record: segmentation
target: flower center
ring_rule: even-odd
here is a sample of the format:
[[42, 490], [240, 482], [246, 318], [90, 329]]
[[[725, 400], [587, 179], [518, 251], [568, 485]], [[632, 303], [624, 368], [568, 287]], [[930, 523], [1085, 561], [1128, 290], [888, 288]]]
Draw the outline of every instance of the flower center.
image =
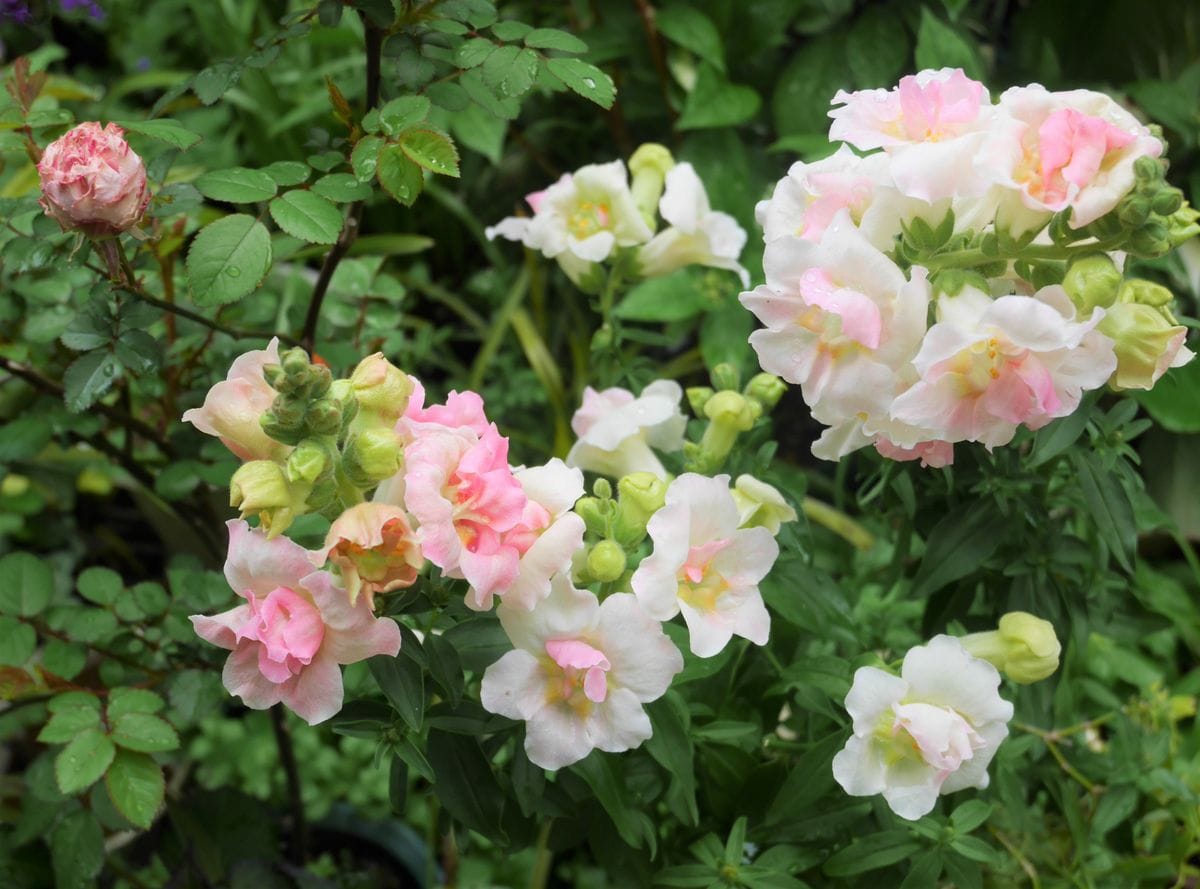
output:
[[251, 640], [259, 642], [259, 667], [264, 676], [274, 682], [284, 682], [312, 661], [323, 641], [325, 626], [318, 609], [308, 598], [286, 587], [278, 587], [262, 599], [248, 594], [252, 618], [235, 632], [238, 640]]
[[889, 759], [893, 762], [906, 758], [919, 759], [939, 772], [939, 778], [944, 778], [959, 768], [962, 763], [972, 759], [975, 752], [987, 744], [961, 714], [951, 708], [920, 702], [894, 704], [890, 713], [884, 712], [875, 731], [875, 738], [886, 746]]
[[692, 607], [702, 611], [715, 611], [718, 599], [731, 587], [728, 581], [713, 565], [714, 557], [732, 542], [728, 539], [720, 539], [690, 549], [686, 561], [677, 574], [678, 587], [678, 597]]
[[582, 240], [608, 228], [611, 220], [609, 204], [587, 201], [578, 202], [567, 220], [567, 228], [576, 239]]
[[547, 699], [551, 702], [564, 701], [580, 712], [586, 712], [592, 705], [606, 700], [608, 692], [607, 673], [612, 666], [602, 652], [582, 640], [569, 639], [565, 640], [550, 640], [545, 643], [545, 649], [550, 658], [559, 669], [558, 675], [551, 677], [547, 690]]

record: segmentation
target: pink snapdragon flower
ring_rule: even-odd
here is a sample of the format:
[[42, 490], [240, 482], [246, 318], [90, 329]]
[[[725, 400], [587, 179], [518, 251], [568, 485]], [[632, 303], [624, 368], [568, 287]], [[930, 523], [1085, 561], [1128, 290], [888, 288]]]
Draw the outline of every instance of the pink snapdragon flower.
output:
[[740, 510], [729, 488], [729, 475], [707, 477], [687, 472], [673, 481], [667, 491], [665, 505], [651, 517], [646, 527], [655, 547], [632, 575], [631, 586], [643, 610], [656, 620], [668, 620], [682, 611], [690, 633], [691, 652], [703, 658], [719, 653], [735, 634], [762, 646], [769, 640], [770, 619], [757, 586], [775, 562], [780, 549], [768, 527], [741, 528]]
[[[1085, 321], [1074, 321], [1074, 310], [1061, 286], [1046, 287], [1033, 296], [1004, 296], [994, 300], [969, 287], [955, 297], [939, 300], [939, 322], [930, 328], [913, 363], [920, 379], [892, 403], [891, 418], [917, 428], [936, 431], [933, 437], [946, 442], [980, 441], [990, 448], [1010, 442], [1020, 424], [1035, 430], [1076, 410], [1083, 392], [1103, 386], [1117, 366], [1112, 341], [1094, 330], [1104, 314], [1101, 308]], [[892, 439], [899, 448], [913, 447], [917, 442]]]
[[900, 447], [887, 438], [882, 436], [874, 442], [875, 449], [883, 456], [900, 462], [918, 460], [922, 468], [943, 468], [954, 463], [953, 443], [938, 440], [920, 441], [909, 447]]
[[338, 568], [351, 603], [355, 603], [360, 592], [373, 608], [375, 594], [408, 587], [414, 583], [425, 561], [407, 515], [400, 507], [382, 503], [359, 503], [345, 510], [331, 525], [322, 548], [311, 554], [313, 563], [318, 568], [330, 562]]
[[638, 396], [623, 388], [613, 387], [600, 391], [586, 387], [580, 407], [572, 417], [571, 425], [578, 438], [566, 458], [566, 465], [617, 478], [637, 472], [648, 472], [665, 479], [668, 474], [653, 449], [671, 452], [681, 450], [687, 421], [680, 408], [683, 393], [679, 384], [669, 380], [656, 380], [646, 386]]
[[266, 349], [247, 352], [235, 359], [225, 380], [217, 383], [209, 390], [202, 407], [190, 409], [183, 414], [182, 421], [191, 423], [200, 431], [220, 438], [227, 448], [242, 460], [278, 460], [287, 455], [289, 447], [269, 437], [262, 429], [260, 418], [273, 404], [278, 393], [264, 380], [263, 369], [266, 364], [279, 364], [278, 338], [272, 338]]
[[425, 429], [405, 449], [404, 504], [418, 524], [417, 537], [424, 555], [449, 576], [466, 578], [478, 595], [485, 598], [512, 585], [518, 574], [521, 551], [503, 536], [520, 523], [527, 503], [526, 495], [507, 462], [508, 440], [500, 435], [493, 423], [480, 437], [467, 429]]
[[486, 416], [482, 397], [476, 392], [469, 390], [462, 392], [452, 390], [448, 395], [445, 404], [424, 405], [425, 389], [417, 379], [410, 377], [413, 387], [407, 406], [397, 428], [406, 440], [411, 439], [420, 429], [436, 426], [452, 429], [466, 429], [478, 435], [483, 435], [490, 424]]
[[37, 167], [43, 195], [40, 205], [66, 230], [77, 229], [92, 237], [112, 236], [133, 227], [141, 218], [150, 200], [146, 174], [142, 160], [125, 141], [123, 128], [112, 122], [102, 128], [96, 121], [80, 124], [46, 147]]
[[502, 545], [514, 547], [519, 555], [518, 569], [511, 585], [480, 589], [472, 587], [467, 594], [466, 605], [475, 610], [491, 609], [494, 596], [500, 596], [509, 607], [531, 610], [550, 594], [551, 578], [556, 574], [569, 571], [573, 557], [582, 547], [585, 528], [583, 519], [571, 510], [575, 503], [584, 493], [583, 476], [580, 470], [567, 467], [561, 459], [554, 458], [544, 465], [519, 469], [514, 474], [527, 498], [520, 521], [502, 536]]
[[1013, 716], [1013, 705], [999, 697], [1000, 674], [992, 664], [969, 655], [956, 638], [940, 635], [906, 652], [900, 677], [874, 667], [859, 667], [844, 703], [853, 721], [853, 733], [832, 763], [834, 777], [847, 793], [856, 797], [882, 794], [893, 813], [913, 821], [932, 811], [939, 795], [973, 787], [983, 789], [989, 785], [988, 766], [1008, 732], [1007, 723]]
[[252, 709], [265, 709], [281, 701], [312, 725], [330, 718], [342, 708], [343, 686], [339, 665], [353, 663], [375, 655], [397, 655], [401, 641], [399, 626], [389, 618], [375, 618], [365, 596], [354, 605], [328, 572], [313, 571], [308, 552], [284, 536], [271, 539], [239, 520], [229, 521], [230, 547], [224, 571], [231, 588], [247, 602], [219, 615], [191, 615], [194, 628], [202, 638], [231, 652], [222, 671], [225, 687]]
[[1135, 183], [1134, 162], [1142, 156], [1157, 157], [1163, 152], [1162, 142], [1127, 111], [1104, 93], [1085, 90], [1053, 92], [1037, 84], [1009, 89], [1001, 95], [998, 107], [1002, 116], [980, 159], [998, 173], [997, 179], [1003, 186], [1016, 190], [1027, 209], [1050, 213], [1072, 208], [1070, 227], [1081, 228], [1112, 210]]
[[864, 151], [883, 147], [891, 159], [891, 176], [902, 194], [928, 201], [982, 194], [989, 182], [976, 166], [975, 157], [986, 140], [995, 111], [984, 85], [967, 77], [961, 69], [926, 70], [904, 77], [893, 90], [871, 89], [852, 92], [840, 91], [834, 95], [831, 116], [830, 140], [847, 142]]
[[683, 666], [683, 657], [656, 621], [644, 613], [633, 596], [622, 593], [610, 595], [601, 604], [592, 593], [575, 589], [566, 573], [553, 577], [551, 594], [531, 612], [504, 602], [498, 608], [499, 621], [515, 647], [484, 671], [480, 701], [488, 711], [526, 722], [525, 750], [531, 762], [545, 769], [558, 769], [583, 759], [594, 749], [615, 753], [635, 748], [652, 735], [652, 725], [642, 706], [662, 696]]

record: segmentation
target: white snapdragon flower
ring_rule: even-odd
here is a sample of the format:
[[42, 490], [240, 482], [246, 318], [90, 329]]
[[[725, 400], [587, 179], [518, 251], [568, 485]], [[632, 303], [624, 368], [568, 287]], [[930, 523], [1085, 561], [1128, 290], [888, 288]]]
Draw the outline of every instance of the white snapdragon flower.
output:
[[999, 696], [1000, 675], [993, 665], [968, 654], [956, 638], [939, 634], [923, 646], [912, 647], [905, 656], [899, 677], [875, 667], [859, 667], [844, 703], [853, 720], [853, 734], [833, 761], [833, 776], [848, 794], [855, 796], [883, 795], [890, 808], [903, 819], [916, 820], [931, 811], [939, 795], [969, 788], [987, 788], [989, 781], [987, 768], [1008, 731], [1007, 723], [1013, 716], [1013, 705]]
[[681, 611], [689, 628], [691, 651], [701, 657], [710, 657], [720, 652], [735, 634], [763, 646], [769, 638], [770, 619], [757, 586], [773, 566], [780, 550], [770, 530], [764, 527], [740, 528], [739, 508], [730, 491], [728, 474], [711, 478], [687, 472], [671, 482], [664, 505], [649, 521], [646, 529], [655, 546], [632, 575], [631, 586], [644, 610], [658, 620], [668, 620]]
[[669, 380], [656, 380], [645, 387], [639, 397], [619, 386], [597, 391], [588, 386], [585, 390], [582, 404], [572, 418], [571, 425], [578, 438], [565, 460], [568, 466], [617, 478], [637, 472], [649, 472], [665, 480], [667, 472], [652, 448], [669, 453], [682, 449], [686, 420], [679, 407], [683, 394], [679, 384]]
[[738, 259], [747, 239], [746, 233], [729, 214], [712, 210], [704, 185], [691, 164], [686, 162], [678, 164], [666, 173], [664, 193], [659, 203], [659, 211], [669, 227], [655, 235], [639, 252], [638, 256], [641, 273], [647, 277], [662, 276], [688, 265], [699, 265], [730, 270], [737, 273], [744, 287], [749, 285], [749, 275]]
[[652, 736], [652, 725], [642, 705], [661, 697], [683, 665], [683, 657], [656, 621], [642, 611], [632, 594], [612, 594], [601, 604], [591, 592], [577, 590], [565, 574], [553, 577], [551, 595], [530, 612], [502, 603], [497, 610], [502, 625], [515, 647], [487, 669], [482, 680], [481, 702], [488, 711], [526, 722], [525, 750], [531, 761], [544, 769], [559, 769], [585, 758], [594, 748], [615, 753], [635, 748]]

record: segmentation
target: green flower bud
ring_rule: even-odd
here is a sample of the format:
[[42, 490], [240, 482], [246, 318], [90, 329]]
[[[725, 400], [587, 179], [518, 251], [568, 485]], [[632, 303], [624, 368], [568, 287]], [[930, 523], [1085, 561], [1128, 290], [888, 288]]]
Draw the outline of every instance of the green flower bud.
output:
[[1151, 258], [1163, 255], [1170, 250], [1171, 244], [1169, 238], [1170, 233], [1165, 222], [1151, 220], [1133, 231], [1128, 243], [1129, 252], [1139, 256]]
[[652, 515], [664, 506], [667, 483], [652, 473], [638, 472], [622, 477], [618, 483], [619, 498], [613, 527], [615, 536], [622, 545], [633, 547], [645, 537], [647, 523]]
[[690, 406], [697, 417], [703, 417], [704, 406], [714, 393], [713, 389], [709, 387], [690, 387], [684, 391]]
[[[1186, 327], [1172, 324], [1164, 314], [1164, 309], [1140, 300], [1127, 302], [1123, 300], [1108, 309], [1097, 330], [1113, 340], [1118, 367], [1108, 382], [1114, 389], [1150, 389], [1171, 365], [1186, 337]], [[1136, 282], [1165, 292], [1170, 300], [1170, 292], [1150, 282]], [[1161, 294], [1150, 291], [1148, 295], [1150, 299], [1161, 298]]]
[[594, 480], [592, 491], [595, 496], [602, 499], [607, 500], [612, 498], [612, 487], [610, 482], [606, 479], [601, 477]]
[[747, 397], [759, 403], [763, 412], [768, 412], [774, 408], [787, 390], [787, 384], [780, 378], [770, 373], [759, 373], [752, 378], [743, 391]]
[[794, 521], [798, 518], [795, 509], [788, 504], [779, 491], [772, 486], [749, 475], [744, 474], [739, 476], [731, 493], [739, 511], [740, 527], [764, 527], [776, 535], [780, 532], [782, 523]]
[[1181, 207], [1165, 219], [1168, 230], [1168, 239], [1172, 248], [1176, 247], [1200, 233], [1200, 225], [1197, 225], [1197, 221], [1200, 217], [1200, 213], [1185, 202]]
[[292, 347], [281, 354], [281, 365], [283, 370], [288, 377], [304, 379], [307, 384], [309, 372], [312, 366], [308, 355], [302, 347]]
[[271, 387], [278, 390], [285, 379], [286, 375], [281, 366], [277, 364], [267, 364], [263, 366], [263, 374], [266, 381]]
[[307, 440], [300, 443], [288, 456], [285, 466], [285, 477], [290, 482], [299, 482], [314, 483], [320, 477], [331, 470], [331, 463], [328, 452], [324, 447], [314, 441]]
[[626, 565], [626, 554], [623, 548], [614, 540], [607, 539], [599, 542], [590, 550], [586, 562], [588, 574], [597, 581], [606, 583], [616, 580], [624, 573]]
[[403, 452], [399, 441], [391, 428], [371, 428], [351, 434], [342, 454], [342, 468], [348, 479], [359, 488], [369, 488], [399, 472], [403, 464]]
[[1134, 194], [1123, 199], [1118, 210], [1118, 217], [1123, 224], [1132, 227], [1140, 226], [1148, 220], [1151, 212], [1151, 202], [1146, 196]]
[[632, 177], [631, 186], [634, 202], [642, 216], [652, 231], [656, 226], [656, 214], [658, 203], [664, 189], [665, 175], [676, 163], [667, 147], [654, 143], [647, 143], [640, 146], [629, 159], [628, 166]]
[[1161, 190], [1152, 200], [1151, 206], [1154, 213], [1163, 216], [1170, 216], [1183, 206], [1183, 194], [1178, 188], [1170, 187]]
[[577, 501], [573, 509], [584, 521], [588, 533], [602, 538], [608, 535], [610, 522], [616, 511], [616, 504], [610, 499], [605, 499], [594, 497], [583, 497]]
[[731, 390], [736, 391], [740, 389], [740, 373], [734, 365], [727, 363], [721, 363], [712, 368], [711, 377], [714, 388], [719, 391]]
[[1156, 159], [1147, 155], [1143, 155], [1136, 160], [1134, 164], [1134, 170], [1136, 178], [1140, 181], [1159, 181], [1163, 179], [1165, 172], [1162, 163]]
[[1121, 285], [1119, 295], [1120, 303], [1136, 303], [1156, 307], [1161, 307], [1170, 305], [1175, 297], [1168, 288], [1154, 282], [1143, 279], [1128, 279]]
[[310, 434], [325, 436], [336, 435], [341, 428], [343, 414], [342, 405], [336, 401], [328, 398], [322, 398], [309, 404], [305, 417], [307, 429]]
[[709, 472], [719, 469], [735, 443], [739, 433], [750, 430], [762, 412], [762, 404], [735, 391], [722, 390], [716, 393], [705, 405], [704, 412], [710, 421], [701, 440], [699, 454], [695, 462], [698, 471]]
[[402, 371], [393, 365], [379, 352], [362, 360], [355, 369], [350, 378], [353, 394], [358, 403], [360, 423], [368, 418], [380, 424], [393, 425], [404, 412], [413, 388], [412, 380]]
[[1116, 301], [1122, 281], [1122, 275], [1108, 255], [1101, 253], [1093, 253], [1074, 259], [1067, 269], [1062, 285], [1073, 302], [1082, 315], [1089, 317], [1095, 307], [1108, 307]]
[[230, 506], [240, 510], [242, 517], [256, 513], [269, 537], [276, 537], [289, 526], [295, 517], [304, 513], [308, 494], [312, 486], [304, 482], [289, 483], [282, 466], [272, 461], [256, 460], [243, 464], [233, 475], [230, 485]]
[[1002, 616], [995, 631], [971, 634], [961, 639], [962, 646], [973, 656], [989, 661], [1010, 679], [1020, 684], [1028, 684], [1047, 678], [1058, 669], [1061, 646], [1053, 628], [1049, 622], [1025, 612], [1010, 612]]

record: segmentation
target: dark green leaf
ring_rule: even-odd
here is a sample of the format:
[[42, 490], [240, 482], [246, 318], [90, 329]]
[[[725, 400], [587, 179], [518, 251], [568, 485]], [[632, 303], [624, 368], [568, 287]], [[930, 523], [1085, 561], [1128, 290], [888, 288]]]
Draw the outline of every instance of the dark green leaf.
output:
[[1133, 510], [1128, 494], [1117, 476], [1103, 466], [1095, 454], [1072, 452], [1071, 458], [1087, 508], [1088, 517], [1111, 552], [1126, 571], [1132, 574], [1137, 534]]
[[276, 181], [265, 171], [239, 167], [235, 167], [206, 173], [196, 179], [194, 185], [204, 196], [214, 200], [233, 203], [254, 203], [270, 199], [275, 196], [277, 189]]
[[999, 512], [991, 501], [977, 500], [952, 509], [930, 532], [924, 556], [913, 582], [912, 596], [918, 598], [926, 596], [978, 569], [981, 563], [995, 552], [1003, 538], [1009, 520]]
[[710, 18], [694, 7], [686, 5], [675, 5], [658, 10], [655, 21], [659, 31], [674, 43], [692, 52], [721, 72], [725, 72], [724, 52], [719, 31]]
[[976, 47], [958, 31], [942, 21], [926, 7], [922, 7], [915, 53], [917, 69], [961, 68], [970, 78], [983, 79], [984, 71]]
[[423, 719], [425, 700], [423, 671], [407, 652], [402, 651], [397, 657], [382, 655], [370, 658], [367, 663], [380, 688], [406, 724], [415, 731], [419, 730]]
[[110, 722], [130, 713], [151, 714], [159, 712], [166, 705], [161, 696], [147, 689], [121, 687], [112, 689], [108, 701], [106, 713]]
[[50, 719], [38, 734], [37, 740], [42, 743], [52, 744], [65, 743], [73, 739], [83, 730], [99, 728], [101, 721], [100, 713], [96, 710], [87, 708], [76, 708], [66, 710], [52, 715]]
[[376, 169], [376, 175], [381, 185], [394, 199], [407, 206], [411, 206], [419, 195], [424, 185], [422, 168], [412, 161], [399, 145], [388, 145], [379, 152]]
[[127, 130], [141, 134], [168, 143], [181, 150], [186, 150], [201, 140], [203, 136], [188, 129], [178, 122], [174, 120], [162, 118], [143, 120], [133, 120], [127, 119], [113, 121]]
[[89, 407], [108, 390], [120, 375], [121, 365], [113, 353], [105, 349], [98, 349], [79, 356], [68, 368], [63, 376], [65, 402], [68, 409], [74, 412], [80, 412]]
[[30, 553], [22, 552], [12, 552], [0, 559], [0, 613], [28, 617], [37, 615], [47, 606], [54, 590], [53, 574], [48, 564]]
[[387, 135], [395, 135], [408, 128], [424, 121], [428, 115], [431, 107], [430, 99], [424, 96], [417, 96], [404, 96], [391, 100], [379, 109], [379, 117], [382, 129]]
[[73, 795], [89, 787], [103, 775], [115, 756], [115, 747], [112, 741], [98, 729], [92, 728], [79, 733], [55, 756], [55, 773], [58, 786], [61, 792], [68, 795]]
[[921, 844], [914, 840], [910, 832], [903, 830], [889, 830], [871, 834], [853, 841], [830, 857], [825, 863], [823, 870], [827, 875], [837, 877], [850, 876], [890, 866], [906, 859], [921, 848]]
[[105, 776], [105, 783], [111, 800], [121, 814], [136, 826], [146, 829], [150, 827], [163, 801], [165, 793], [165, 783], [161, 768], [148, 754], [119, 750]]
[[465, 825], [491, 838], [498, 838], [502, 836], [500, 827], [504, 796], [487, 759], [474, 738], [443, 732], [435, 729], [429, 732], [426, 749], [430, 763], [436, 776], [436, 788], [439, 799], [449, 814]]
[[588, 49], [587, 44], [575, 36], [564, 31], [548, 28], [538, 28], [531, 31], [524, 36], [524, 45], [537, 49], [561, 51], [576, 54], [584, 53]]
[[577, 58], [551, 58], [546, 63], [546, 70], [563, 83], [566, 87], [603, 108], [607, 109], [611, 108], [616, 94], [616, 89], [610, 77], [598, 68]]
[[701, 64], [694, 88], [689, 94], [676, 127], [685, 130], [735, 126], [752, 119], [761, 107], [761, 99], [752, 88], [728, 82], [719, 70], [709, 64]]
[[371, 196], [371, 188], [364, 182], [360, 182], [355, 175], [347, 173], [334, 173], [325, 176], [313, 183], [312, 191], [322, 197], [335, 202], [347, 202], [363, 200]]
[[114, 719], [109, 715], [113, 725], [111, 738], [116, 744], [126, 749], [145, 753], [162, 752], [177, 749], [179, 745], [179, 739], [174, 729], [161, 718], [146, 712], [126, 712]]
[[278, 226], [288, 234], [307, 242], [330, 245], [336, 242], [341, 231], [344, 219], [342, 211], [329, 201], [310, 191], [292, 190], [271, 201], [269, 205], [270, 214]]
[[99, 874], [105, 860], [104, 839], [101, 827], [92, 813], [86, 810], [77, 810], [66, 817], [54, 827], [49, 836], [50, 859], [54, 869], [56, 889], [84, 889]]

